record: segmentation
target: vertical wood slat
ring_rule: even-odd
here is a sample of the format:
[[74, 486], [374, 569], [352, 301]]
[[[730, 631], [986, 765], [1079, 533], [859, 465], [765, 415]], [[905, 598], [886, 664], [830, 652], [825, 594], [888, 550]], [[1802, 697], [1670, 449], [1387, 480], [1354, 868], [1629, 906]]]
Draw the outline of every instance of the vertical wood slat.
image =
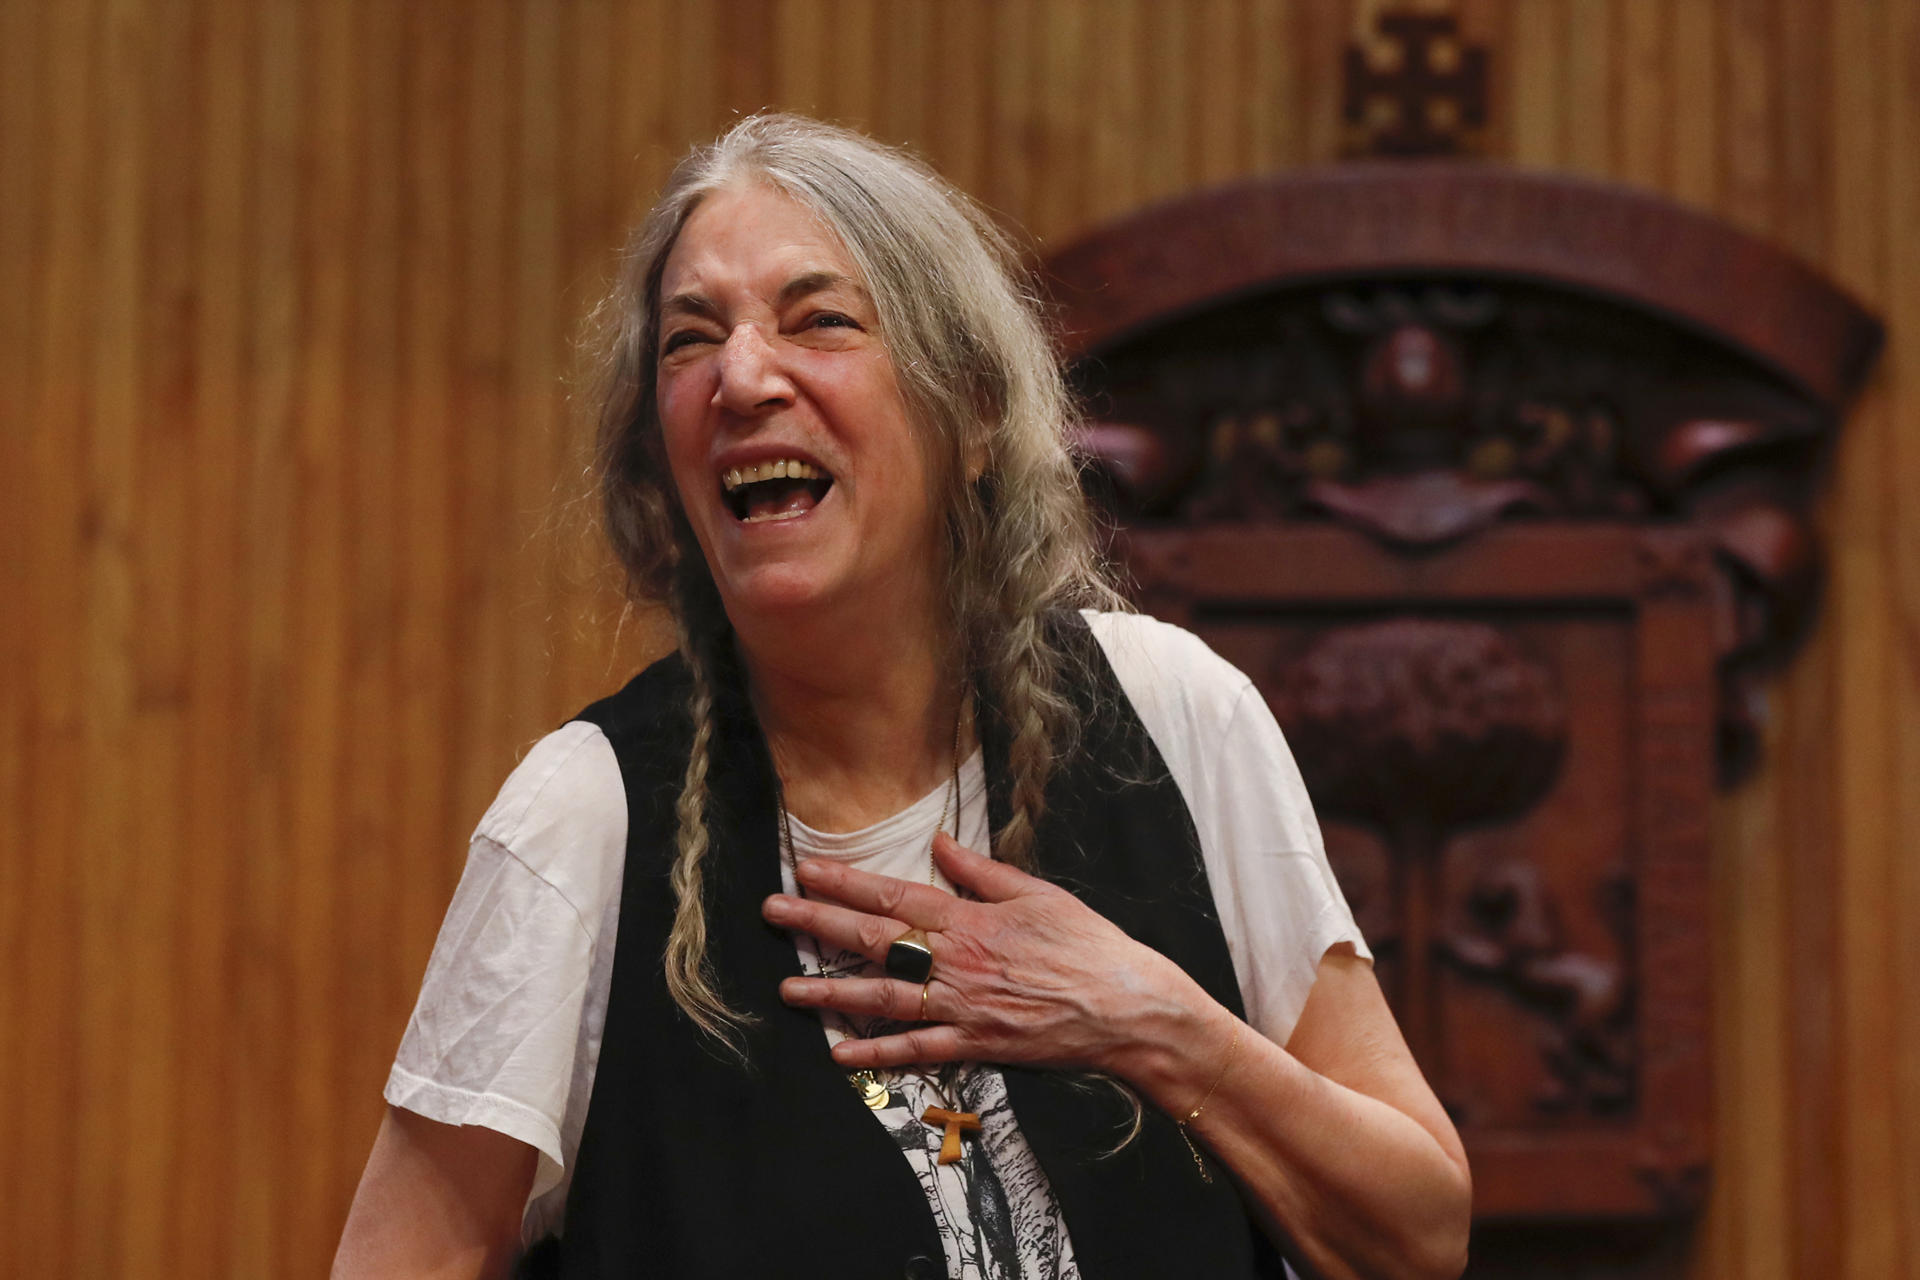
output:
[[[214, 251], [246, 253], [250, 269], [243, 316], [242, 459], [238, 572], [240, 577], [241, 793], [236, 814], [244, 856], [236, 860], [236, 962], [232, 973], [234, 1148], [241, 1169], [271, 1168], [302, 1136], [293, 1096], [296, 1068], [290, 990], [297, 990], [287, 927], [295, 909], [290, 874], [296, 836], [289, 819], [296, 759], [304, 769], [316, 766], [289, 737], [289, 719], [298, 704], [288, 683], [298, 657], [292, 646], [298, 542], [290, 523], [304, 514], [299, 498], [298, 397], [304, 336], [300, 248], [304, 180], [299, 154], [305, 102], [304, 32], [294, 0], [277, 0], [260, 6], [252, 42], [251, 216], [236, 243]], [[297, 1178], [244, 1179], [236, 1197], [229, 1266], [265, 1275], [289, 1265]]]
[[[1828, 616], [1843, 668], [1832, 747], [1837, 764], [1836, 903], [1839, 1044], [1830, 1139], [1839, 1146], [1841, 1229], [1837, 1274], [1857, 1280], [1898, 1273], [1897, 1176], [1891, 1143], [1896, 1133], [1890, 1004], [1895, 993], [1890, 912], [1893, 865], [1886, 851], [1897, 846], [1883, 799], [1898, 793], [1900, 780], [1890, 772], [1892, 724], [1881, 714], [1897, 644], [1887, 594], [1877, 589], [1890, 496], [1882, 484], [1892, 441], [1884, 389], [1876, 388], [1856, 413], [1840, 449], [1837, 486], [1851, 497], [1831, 518], [1835, 610]], [[1844, 6], [1817, 26], [1802, 19], [1779, 23], [1782, 181], [1789, 209], [1781, 234], [1803, 252], [1821, 255], [1848, 288], [1870, 288], [1885, 268], [1873, 213], [1885, 202], [1879, 190], [1887, 116], [1880, 64], [1871, 51], [1880, 25], [1877, 3]], [[1809, 99], [1831, 79], [1831, 116], [1845, 126], [1824, 131], [1827, 102]], [[1838, 188], [1849, 193], [1847, 202], [1828, 205], [1821, 197]], [[1808, 66], [1809, 57], [1826, 54], [1831, 42], [1831, 62]]]
[[1497, 62], [1493, 73], [1506, 80], [1509, 126], [1512, 131], [1512, 158], [1523, 164], [1544, 166], [1561, 164], [1565, 133], [1562, 120], [1568, 106], [1561, 92], [1566, 80], [1564, 65], [1567, 43], [1562, 30], [1567, 13], [1563, 5], [1509, 5], [1506, 28], [1510, 51], [1504, 71]]
[[202, 124], [194, 52], [201, 30], [194, 13], [177, 0], [151, 7], [152, 71], [140, 85], [151, 126], [152, 202], [141, 241], [151, 281], [142, 305], [142, 342], [149, 348], [139, 458], [141, 518], [138, 616], [140, 620], [139, 726], [132, 780], [139, 829], [147, 834], [140, 898], [150, 916], [136, 928], [153, 946], [133, 1002], [156, 1019], [158, 1043], [135, 1056], [152, 1070], [137, 1105], [154, 1113], [133, 1118], [134, 1134], [128, 1141], [128, 1204], [139, 1204], [124, 1275], [166, 1276], [180, 1263], [181, 1226], [171, 1196], [147, 1189], [170, 1187], [187, 1152], [192, 1090], [186, 1047], [190, 1001], [175, 975], [190, 953], [186, 944], [187, 908], [176, 891], [198, 854], [184, 837], [189, 770], [177, 747], [192, 732], [192, 573], [183, 549], [191, 543], [195, 392], [193, 361], [199, 332], [192, 304], [197, 262], [193, 234], [199, 200], [193, 169], [181, 161], [193, 153]]
[[[1920, 585], [1920, 502], [1913, 482], [1920, 467], [1920, 357], [1910, 336], [1920, 331], [1920, 255], [1912, 250], [1913, 228], [1920, 225], [1920, 31], [1920, 5], [1901, 3], [1884, 6], [1874, 38], [1884, 75], [1883, 200], [1877, 225], [1886, 271], [1879, 291], [1893, 341], [1886, 355], [1883, 380], [1889, 391], [1887, 472], [1879, 479], [1889, 492], [1890, 511], [1881, 558], [1894, 615], [1888, 703], [1894, 739], [1890, 760], [1889, 824], [1896, 834], [1920, 830], [1920, 789], [1910, 784], [1920, 773]], [[1896, 1091], [1894, 1125], [1894, 1210], [1907, 1280], [1920, 1274], [1920, 859], [1912, 856], [1910, 839], [1901, 834], [1883, 852], [1894, 864], [1889, 898], [1895, 913], [1891, 962], [1896, 975], [1889, 1021], [1895, 1036], [1891, 1072]]]
[[1619, 5], [1616, 0], [1567, 0], [1563, 28], [1565, 81], [1558, 89], [1562, 102], [1562, 165], [1572, 171], [1597, 176], [1611, 176], [1619, 171], [1616, 138], [1620, 123], [1613, 105], [1615, 86], [1614, 70], [1619, 61], [1613, 42]]
[[[34, 935], [32, 920], [45, 906], [31, 897], [40, 853], [31, 785], [39, 715], [34, 679], [39, 637], [27, 616], [48, 627], [40, 612], [38, 458], [31, 433], [22, 427], [36, 414], [43, 273], [37, 246], [43, 242], [46, 211], [44, 97], [39, 81], [44, 61], [42, 14], [30, 6], [0, 6], [0, 188], [20, 195], [0, 204], [0, 295], [12, 304], [0, 307], [0, 548], [0, 590], [21, 614], [0, 623], [0, 663], [17, 678], [0, 680], [0, 962], [8, 973], [25, 972]], [[0, 1096], [19, 1103], [0, 1109], [0, 1148], [24, 1158], [39, 1154], [29, 1140], [26, 1106], [43, 1103], [37, 1083], [49, 1066], [48, 1027], [36, 1015], [42, 1011], [21, 982], [0, 983], [0, 1026], [10, 1029], [0, 1040]], [[11, 1204], [31, 1195], [12, 1174], [0, 1174], [0, 1195]]]
[[[379, 47], [376, 12], [363, 4], [340, 4], [314, 16], [313, 158], [315, 227], [310, 229], [307, 269], [313, 292], [314, 348], [310, 379], [323, 384], [333, 369], [341, 386], [310, 389], [304, 448], [339, 455], [322, 463], [325, 491], [337, 494], [338, 512], [326, 522], [319, 570], [345, 593], [348, 604], [324, 620], [333, 702], [326, 720], [333, 746], [322, 777], [302, 804], [328, 807], [311, 821], [330, 832], [328, 841], [303, 847], [301, 884], [311, 885], [326, 906], [326, 926], [301, 938], [303, 964], [334, 960], [304, 1018], [317, 1024], [380, 988], [392, 893], [372, 864], [388, 842], [378, 801], [384, 774], [375, 736], [359, 731], [386, 714], [386, 688], [369, 689], [369, 672], [390, 675], [392, 587], [384, 564], [392, 533], [384, 440], [392, 425], [378, 410], [391, 386], [390, 353], [370, 350], [380, 331], [369, 301], [390, 301], [388, 238], [372, 212], [383, 188], [372, 145], [387, 103], [382, 66], [369, 52]], [[336, 1131], [364, 1126], [373, 1110], [366, 1099], [342, 1098], [325, 1081], [346, 1076], [377, 1077], [386, 1037], [365, 1036], [335, 1043], [309, 1087], [321, 1096], [303, 1103], [304, 1125], [325, 1125]], [[341, 1192], [365, 1156], [337, 1145], [306, 1191], [316, 1205], [342, 1212]], [[324, 1246], [324, 1233], [303, 1234], [294, 1252]], [[361, 258], [352, 248], [387, 241]]]
[[1718, 0], [1703, 3], [1665, 6], [1668, 18], [1667, 49], [1660, 71], [1671, 90], [1669, 123], [1672, 152], [1669, 193], [1679, 200], [1706, 208], [1716, 208], [1720, 197], [1718, 151], [1722, 143], [1719, 47], [1722, 39]]
[[[410, 75], [402, 37], [405, 9], [375, 0], [362, 0], [355, 8], [361, 110], [354, 136], [360, 178], [351, 220], [340, 232], [356, 247], [352, 307], [354, 418], [343, 435], [350, 448], [355, 515], [351, 553], [354, 590], [351, 612], [349, 674], [342, 695], [354, 742], [343, 764], [345, 940], [353, 953], [346, 975], [349, 990], [368, 1008], [404, 1008], [407, 988], [396, 972], [424, 960], [426, 941], [408, 934], [403, 905], [425, 895], [410, 888], [423, 878], [440, 887], [442, 863], [410, 848], [403, 833], [406, 804], [394, 781], [408, 746], [394, 730], [401, 676], [399, 622], [404, 605], [403, 558], [411, 553], [399, 439], [410, 421], [402, 386], [402, 285], [404, 265], [405, 84]], [[380, 1082], [399, 1029], [391, 1025], [362, 1037], [364, 1060], [356, 1055], [350, 1074]], [[354, 1099], [346, 1115], [368, 1127], [379, 1112], [375, 1098]]]
[[92, 6], [75, 4], [45, 17], [46, 162], [45, 277], [36, 322], [42, 330], [31, 473], [38, 502], [33, 525], [36, 580], [28, 614], [58, 640], [37, 645], [28, 768], [30, 857], [29, 901], [46, 905], [28, 916], [26, 955], [47, 957], [40, 981], [27, 985], [26, 1018], [34, 1051], [21, 1126], [22, 1155], [42, 1176], [24, 1186], [20, 1211], [45, 1215], [26, 1252], [31, 1266], [59, 1275], [79, 1261], [74, 1239], [75, 1199], [84, 1189], [102, 1194], [96, 1149], [112, 1137], [103, 1128], [105, 1094], [88, 1093], [79, 1079], [85, 1022], [74, 1004], [83, 987], [92, 904], [87, 899], [86, 863], [97, 865], [108, 853], [89, 840], [77, 784], [88, 763], [81, 727], [85, 717], [87, 626], [85, 552], [98, 518], [85, 473], [91, 417], [88, 380], [99, 210], [92, 197], [101, 159], [96, 127], [99, 79], [90, 43], [101, 19]]
[[194, 94], [202, 133], [190, 160], [197, 196], [192, 252], [196, 332], [191, 375], [196, 389], [191, 439], [193, 525], [185, 547], [191, 567], [188, 607], [195, 633], [189, 667], [192, 712], [186, 741], [174, 747], [185, 754], [183, 844], [190, 852], [182, 875], [182, 959], [173, 976], [185, 995], [182, 1061], [181, 1142], [176, 1194], [169, 1204], [176, 1221], [176, 1274], [235, 1275], [241, 1220], [257, 1189], [237, 1185], [250, 1166], [238, 1150], [240, 1052], [233, 1033], [240, 958], [239, 851], [250, 843], [243, 837], [241, 763], [250, 757], [242, 745], [240, 518], [247, 439], [245, 414], [251, 271], [245, 240], [252, 212], [251, 143], [256, 81], [251, 57], [255, 16], [249, 8], [199, 8], [196, 34], [207, 52]]
[[357, 116], [362, 96], [351, 5], [302, 7], [296, 29], [312, 72], [300, 87], [299, 168], [302, 179], [297, 248], [301, 347], [291, 427], [298, 512], [289, 560], [296, 589], [289, 605], [289, 666], [281, 693], [288, 711], [280, 730], [288, 758], [305, 762], [288, 780], [285, 890], [291, 910], [284, 937], [290, 980], [308, 996], [289, 1009], [290, 1042], [304, 1048], [288, 1062], [284, 1097], [293, 1149], [314, 1151], [291, 1179], [281, 1267], [325, 1253], [329, 1242], [316, 1216], [295, 1206], [332, 1205], [353, 1162], [329, 1140], [349, 1109], [332, 1088], [347, 1046], [327, 1035], [327, 1025], [347, 992], [335, 956], [348, 869], [342, 865], [346, 823], [337, 800], [350, 733], [341, 696], [349, 677], [352, 612], [340, 604], [353, 598], [351, 448], [354, 396], [351, 260], [340, 229], [351, 224], [358, 187]]
[[[83, 43], [99, 98], [87, 140], [95, 154], [97, 186], [85, 195], [95, 254], [84, 370], [76, 369], [86, 402], [81, 469], [89, 504], [77, 568], [82, 576], [85, 628], [81, 645], [81, 766], [87, 777], [126, 777], [133, 740], [132, 599], [134, 528], [132, 462], [138, 444], [132, 405], [144, 368], [132, 299], [141, 293], [143, 265], [135, 234], [144, 206], [142, 114], [128, 98], [141, 72], [137, 6], [108, 2], [92, 12]], [[116, 875], [117, 850], [128, 847], [133, 831], [127, 789], [115, 789], [82, 807], [78, 831], [81, 910], [77, 1076], [82, 1098], [95, 1101], [84, 1110], [74, 1189], [81, 1203], [116, 1203], [124, 1190], [112, 1135], [124, 1131], [131, 1122], [130, 1081], [112, 1065], [131, 1051], [132, 981], [124, 969], [121, 947], [129, 936], [139, 876]], [[86, 1271], [120, 1270], [127, 1262], [125, 1233], [135, 1222], [124, 1216], [114, 1229], [77, 1238], [75, 1266]]]
[[[562, 386], [578, 316], [608, 272], [621, 224], [682, 149], [742, 110], [807, 105], [923, 149], [951, 177], [1045, 242], [1194, 184], [1339, 154], [1339, 51], [1380, 5], [1370, 0], [1002, 0], [982, 5], [754, 0], [724, 6], [515, 0], [397, 6], [377, 0], [32, 0], [0, 7], [0, 189], [32, 194], [0, 205], [0, 538], [0, 589], [24, 605], [0, 635], [0, 660], [27, 676], [0, 691], [0, 940], [11, 974], [0, 994], [0, 1141], [13, 1156], [0, 1222], [0, 1271], [45, 1275], [318, 1275], [378, 1113], [377, 1091], [474, 818], [518, 751], [660, 639], [644, 619], [616, 643], [617, 609], [592, 585], [559, 583], [539, 528], [579, 462]], [[1465, 0], [1468, 27], [1493, 39], [1495, 156], [1647, 184], [1789, 243], [1888, 315], [1893, 343], [1838, 457], [1824, 514], [1834, 579], [1812, 642], [1775, 688], [1766, 770], [1723, 805], [1717, 828], [1718, 1177], [1693, 1276], [1920, 1275], [1920, 861], [1899, 848], [1920, 812], [1920, 613], [1920, 299], [1920, 0], [1811, 5], [1797, 0]]]
[[1049, 175], [1049, 180], [1035, 185], [1028, 229], [1040, 238], [1058, 234], [1058, 229], [1077, 225], [1085, 207], [1089, 129], [1082, 107], [1088, 98], [1090, 86], [1082, 77], [1084, 52], [1094, 19], [1078, 6], [1054, 6], [1032, 25], [1036, 54], [1033, 65], [1035, 123], [1033, 127], [1036, 171]]
[[1672, 169], [1667, 141], [1671, 123], [1669, 117], [1672, 95], [1663, 64], [1665, 5], [1659, 0], [1622, 0], [1615, 8], [1618, 24], [1615, 37], [1614, 82], [1612, 90], [1619, 105], [1617, 156], [1619, 178], [1643, 187], [1658, 187], [1670, 183]]
[[1094, 220], [1112, 217], [1141, 204], [1143, 197], [1136, 157], [1140, 144], [1143, 117], [1151, 108], [1144, 91], [1145, 76], [1140, 56], [1142, 7], [1137, 0], [1113, 0], [1090, 36], [1101, 72], [1087, 85], [1091, 100], [1088, 124], [1088, 163], [1084, 173], [1092, 190], [1088, 193]]

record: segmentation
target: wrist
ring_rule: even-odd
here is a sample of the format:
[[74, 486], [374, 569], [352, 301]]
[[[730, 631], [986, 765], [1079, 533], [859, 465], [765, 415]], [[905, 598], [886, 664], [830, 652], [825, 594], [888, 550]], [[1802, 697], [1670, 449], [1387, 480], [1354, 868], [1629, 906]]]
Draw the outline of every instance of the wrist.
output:
[[1217, 1084], [1223, 1063], [1231, 1070], [1228, 1051], [1237, 1038], [1249, 1034], [1234, 1015], [1180, 971], [1180, 983], [1160, 999], [1132, 1002], [1128, 1032], [1107, 1068], [1177, 1120], [1185, 1118]]

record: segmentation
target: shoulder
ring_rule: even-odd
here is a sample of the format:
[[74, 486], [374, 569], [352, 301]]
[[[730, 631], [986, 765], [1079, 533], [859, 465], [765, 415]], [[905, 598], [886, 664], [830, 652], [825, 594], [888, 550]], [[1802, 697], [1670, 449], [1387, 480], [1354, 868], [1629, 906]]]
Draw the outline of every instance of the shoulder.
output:
[[627, 836], [627, 802], [619, 765], [612, 746], [601, 726], [576, 719], [536, 741], [509, 776], [474, 832], [474, 841], [490, 843], [539, 882], [565, 898], [591, 930], [606, 902], [618, 893]]
[[1197, 636], [1181, 627], [1141, 614], [1087, 610], [1082, 614], [1122, 689], [1152, 737], [1165, 752], [1169, 743], [1192, 738], [1213, 739], [1231, 723], [1252, 681]]
[[582, 1044], [597, 1033], [605, 989], [595, 983], [614, 947], [627, 835], [626, 802], [619, 767], [605, 733], [596, 725], [575, 720], [536, 741], [507, 778], [474, 832], [463, 873], [448, 908], [387, 1086], [387, 1101], [449, 1125], [482, 1125], [522, 1140], [542, 1152], [539, 1179], [549, 1185], [567, 1158], [562, 1125], [579, 1072]]

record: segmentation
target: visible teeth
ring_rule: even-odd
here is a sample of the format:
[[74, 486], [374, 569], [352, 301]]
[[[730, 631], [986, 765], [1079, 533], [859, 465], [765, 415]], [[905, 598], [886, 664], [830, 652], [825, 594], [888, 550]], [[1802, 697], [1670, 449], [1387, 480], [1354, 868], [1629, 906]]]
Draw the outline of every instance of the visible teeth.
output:
[[746, 484], [772, 479], [816, 479], [824, 474], [819, 468], [797, 459], [779, 459], [728, 470], [723, 475], [723, 488], [730, 493]]
[[807, 511], [791, 510], [782, 512], [751, 515], [745, 518], [744, 523], [753, 523], [779, 521], [794, 519], [807, 514]]

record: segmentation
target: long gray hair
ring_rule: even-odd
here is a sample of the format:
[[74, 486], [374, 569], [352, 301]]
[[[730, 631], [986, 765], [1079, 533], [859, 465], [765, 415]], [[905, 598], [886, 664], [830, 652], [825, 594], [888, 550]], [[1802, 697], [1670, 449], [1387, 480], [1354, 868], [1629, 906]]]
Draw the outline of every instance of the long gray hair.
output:
[[760, 182], [797, 201], [838, 236], [862, 275], [910, 415], [932, 462], [932, 501], [946, 513], [946, 605], [954, 678], [989, 697], [1008, 730], [1011, 818], [993, 837], [996, 857], [1029, 870], [1048, 774], [1074, 743], [1074, 719], [1062, 690], [1074, 659], [1048, 634], [1047, 615], [1079, 606], [1123, 607], [1099, 559], [1068, 441], [1071, 404], [1033, 292], [1008, 237], [969, 198], [908, 153], [802, 116], [767, 114], [750, 117], [681, 160], [656, 204], [631, 235], [618, 283], [594, 315], [598, 475], [607, 533], [636, 599], [669, 602], [692, 685], [693, 745], [677, 807], [676, 916], [664, 958], [669, 991], [695, 1024], [729, 1045], [744, 1019], [718, 992], [707, 957], [701, 867], [709, 848], [706, 813], [715, 683], [729, 663], [732, 631], [671, 479], [655, 405], [660, 289], [665, 263], [686, 221], [705, 196], [723, 188]]

